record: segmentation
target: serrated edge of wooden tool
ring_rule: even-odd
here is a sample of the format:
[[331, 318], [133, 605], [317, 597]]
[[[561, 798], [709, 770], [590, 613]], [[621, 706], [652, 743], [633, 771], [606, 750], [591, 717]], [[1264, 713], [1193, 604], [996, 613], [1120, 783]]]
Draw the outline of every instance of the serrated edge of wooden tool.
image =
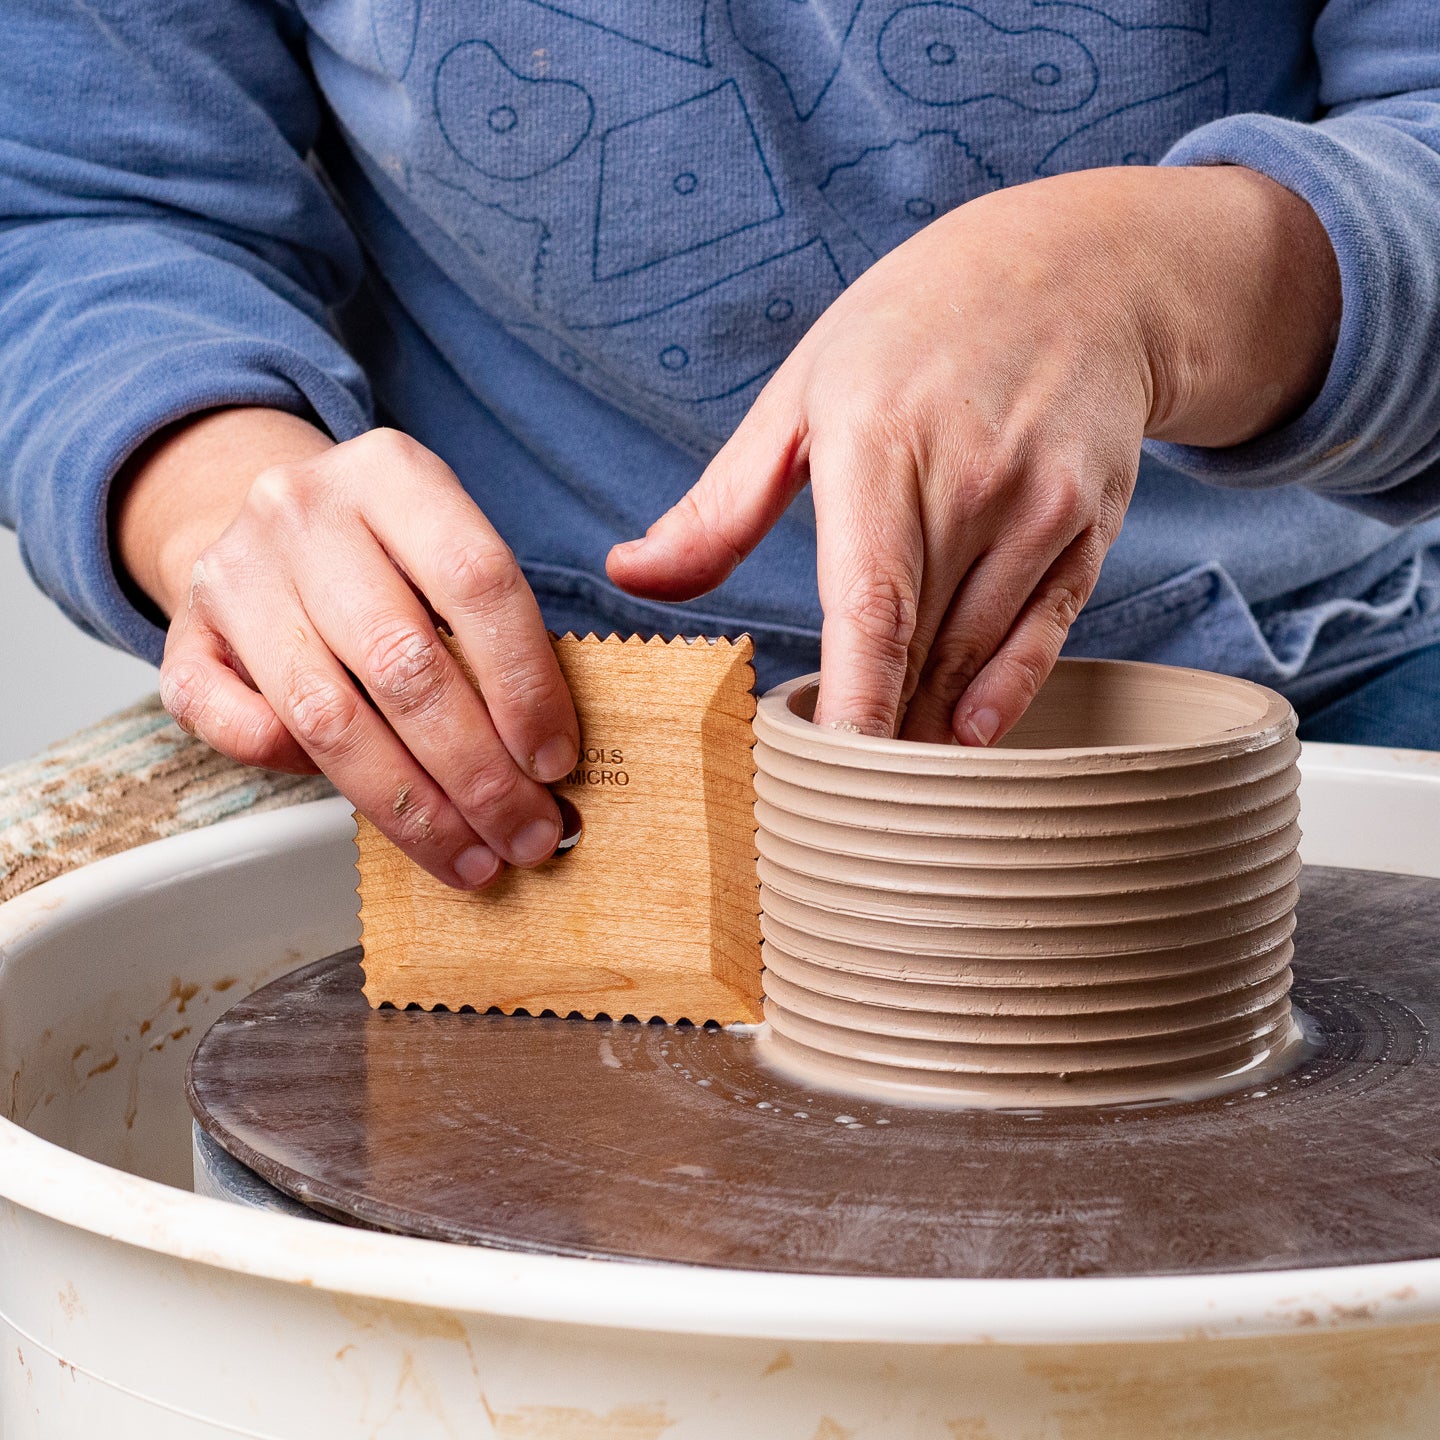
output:
[[[757, 740], [753, 726], [759, 698], [755, 695], [754, 641], [747, 631], [733, 641], [724, 639], [713, 642], [728, 649], [743, 650], [746, 655], [739, 669], [749, 708], [743, 719], [750, 735], [744, 750], [746, 767], [745, 782], [749, 823], [746, 856], [751, 898], [747, 905], [736, 898], [731, 906], [734, 918], [743, 920], [747, 930], [746, 942], [751, 951], [743, 987], [712, 970], [712, 977], [729, 991], [740, 996], [752, 1012], [744, 1020], [727, 1023], [757, 1023], [763, 1019], [763, 978], [760, 883], [758, 873], [758, 821], [755, 815], [754, 777], [756, 772], [754, 750]], [[723, 906], [730, 902], [722, 887], [717, 887], [716, 897]], [[712, 929], [716, 926], [712, 899]]]
[[[745, 631], [738, 637], [718, 637], [677, 635], [667, 638], [657, 632], [646, 637], [636, 632], [623, 637], [617, 632], [612, 631], [602, 636], [593, 630], [579, 636], [573, 629], [562, 633], [547, 632], [552, 642], [564, 643], [673, 648], [705, 648], [738, 649], [748, 644], [753, 654], [753, 638]], [[751, 688], [753, 692], [753, 666]]]
[[359, 963], [362, 973], [362, 992], [371, 1008], [377, 1008], [381, 1005], [393, 1002], [373, 997], [369, 992], [370, 977], [366, 962], [365, 939], [366, 927], [365, 896], [361, 886], [362, 878], [360, 867], [361, 856], [360, 843], [360, 828], [363, 823], [368, 823], [352, 804], [352, 820], [356, 831], [352, 838], [353, 864], [355, 875], [354, 887], [357, 898], [357, 919], [359, 926], [358, 946], [360, 950]]

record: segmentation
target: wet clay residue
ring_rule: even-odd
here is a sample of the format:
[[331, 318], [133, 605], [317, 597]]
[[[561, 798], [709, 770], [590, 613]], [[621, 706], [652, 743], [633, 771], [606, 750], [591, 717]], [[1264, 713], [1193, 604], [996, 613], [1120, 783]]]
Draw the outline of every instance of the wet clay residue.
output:
[[1298, 892], [1298, 747], [1289, 703], [1264, 687], [1208, 673], [1127, 662], [1061, 661], [1022, 722], [991, 750], [876, 739], [814, 726], [815, 676], [790, 682], [763, 697], [755, 721], [768, 1059], [813, 1083], [893, 1099], [994, 1106], [1115, 1103], [1212, 1095], [1289, 1067], [1305, 1048], [1290, 1002], [1293, 914]]

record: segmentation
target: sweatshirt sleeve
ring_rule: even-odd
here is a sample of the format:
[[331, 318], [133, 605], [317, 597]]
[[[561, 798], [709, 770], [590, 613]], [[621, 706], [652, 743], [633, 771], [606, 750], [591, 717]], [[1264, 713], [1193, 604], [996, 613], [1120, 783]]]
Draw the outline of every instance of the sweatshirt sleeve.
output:
[[1147, 450], [1172, 467], [1214, 485], [1248, 488], [1300, 483], [1361, 512], [1398, 526], [1440, 512], [1440, 81], [1440, 7], [1431, 0], [1330, 0], [1314, 27], [1324, 118], [1306, 124], [1259, 114], [1229, 115], [1187, 134], [1162, 160], [1167, 165], [1240, 164], [1266, 174], [1309, 202], [1328, 232], [1339, 262], [1344, 310], [1334, 358], [1320, 394], [1296, 420], [1240, 446], [1212, 449], [1147, 442]]
[[307, 160], [322, 114], [289, 14], [263, 0], [14, 0], [0, 53], [0, 520], [18, 530], [24, 560], [39, 584], [83, 629], [156, 662], [164, 633], [129, 603], [116, 580], [108, 545], [108, 489], [123, 461], [148, 436], [184, 416], [222, 405], [261, 404], [315, 417], [341, 440], [368, 428], [370, 403], [363, 376], [327, 327], [325, 311], [353, 290], [361, 271], [359, 248]]

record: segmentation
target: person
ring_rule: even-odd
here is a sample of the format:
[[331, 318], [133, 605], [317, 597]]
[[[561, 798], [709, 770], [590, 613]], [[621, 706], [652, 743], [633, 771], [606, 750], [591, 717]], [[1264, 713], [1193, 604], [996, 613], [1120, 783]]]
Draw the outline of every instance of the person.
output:
[[[1413, 746], [1440, 743], [1440, 9], [1422, 0], [1261, 5], [1222, 0], [326, 0], [13, 0], [0, 76], [0, 504], [38, 581], [83, 628], [161, 664], [162, 697], [180, 724], [247, 764], [322, 771], [417, 862], [453, 885], [473, 888], [551, 855], [561, 830], [548, 788], [574, 765], [578, 727], [545, 631], [752, 632], [761, 684], [822, 663], [818, 721], [867, 733], [987, 745], [1014, 723], [1061, 651], [1214, 667], [1279, 686], [1316, 737]], [[436, 635], [451, 630], [480, 683], [477, 695]]]

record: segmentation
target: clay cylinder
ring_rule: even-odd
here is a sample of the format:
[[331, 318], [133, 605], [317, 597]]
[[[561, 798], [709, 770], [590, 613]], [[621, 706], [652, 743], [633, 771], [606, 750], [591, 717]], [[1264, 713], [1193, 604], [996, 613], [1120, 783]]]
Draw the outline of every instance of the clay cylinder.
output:
[[1018, 1107], [1194, 1099], [1251, 1084], [1291, 1064], [1305, 1045], [1290, 1003], [1293, 914], [1298, 892], [1298, 743], [1290, 704], [1263, 686], [1215, 674], [1133, 662], [1062, 660], [1019, 725], [991, 749], [876, 739], [814, 725], [816, 676], [795, 679], [762, 697], [754, 723], [767, 1054], [775, 1066], [829, 1088], [925, 1103]]

